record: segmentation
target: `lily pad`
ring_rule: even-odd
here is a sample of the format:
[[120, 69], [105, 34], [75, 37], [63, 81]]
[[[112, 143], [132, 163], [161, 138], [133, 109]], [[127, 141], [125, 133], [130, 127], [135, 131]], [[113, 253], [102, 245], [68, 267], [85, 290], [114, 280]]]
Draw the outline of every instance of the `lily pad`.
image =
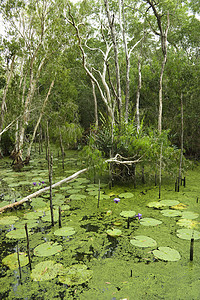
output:
[[173, 217], [182, 216], [182, 213], [178, 211], [170, 209], [164, 209], [166, 210], [162, 210], [161, 213], [165, 216], [169, 217]]
[[62, 246], [60, 245], [56, 242], [55, 243], [51, 242], [47, 242], [42, 244], [41, 244], [37, 246], [34, 250], [34, 255], [37, 256], [50, 256], [60, 252], [61, 250], [62, 252]]
[[24, 213], [24, 218], [29, 219], [37, 219], [45, 214], [44, 213], [43, 211], [36, 211], [34, 212], [29, 212], [25, 214]]
[[134, 239], [130, 240], [130, 243], [135, 246], [142, 247], [155, 247], [157, 246], [157, 242], [153, 239], [147, 236], [142, 236], [142, 235], [140, 236], [135, 236]]
[[121, 230], [117, 229], [111, 229], [113, 230], [110, 229], [106, 231], [108, 235], [113, 237], [117, 237], [121, 236], [122, 232]]
[[157, 201], [152, 201], [154, 202], [150, 202], [146, 205], [149, 207], [157, 208], [161, 208], [161, 207], [165, 206], [165, 205]]
[[[6, 236], [6, 237], [11, 238], [17, 239], [26, 238], [26, 235], [25, 228], [23, 229], [19, 229], [13, 230], [7, 233]], [[31, 235], [34, 233], [32, 232], [31, 232], [28, 230], [29, 235]]]
[[58, 263], [57, 264], [53, 261], [49, 260], [51, 261], [47, 261], [41, 262], [35, 266], [31, 273], [31, 278], [35, 281], [40, 281], [49, 280], [55, 278], [63, 268], [63, 265]]
[[180, 226], [181, 226], [191, 229], [195, 227], [198, 227], [200, 223], [200, 222], [191, 220], [192, 219], [182, 219], [178, 220], [176, 224]]
[[49, 205], [40, 198], [36, 198], [31, 201], [31, 206], [34, 207], [35, 210], [40, 209], [41, 209], [48, 206]]
[[0, 225], [10, 225], [14, 224], [18, 219], [19, 221], [19, 218], [15, 216], [6, 216], [1, 218], [0, 219]]
[[194, 212], [187, 211], [183, 211], [185, 212], [182, 212], [182, 218], [187, 219], [194, 219], [198, 218], [199, 214]]
[[179, 201], [175, 200], [164, 200], [160, 201], [160, 205], [161, 204], [165, 206], [169, 206], [178, 205], [179, 203]]
[[10, 204], [10, 202], [8, 201], [4, 201], [0, 202], [0, 208]]
[[178, 251], [169, 247], [159, 247], [158, 250], [153, 250], [153, 253], [155, 257], [165, 261], [178, 261], [181, 257]]
[[192, 240], [191, 239], [193, 236], [194, 240], [196, 240], [200, 239], [200, 232], [192, 229], [180, 229], [178, 230], [177, 231], [177, 236], [182, 239], [188, 240]]
[[154, 226], [158, 225], [162, 223], [162, 221], [152, 218], [144, 218], [140, 220], [140, 224], [146, 226]]
[[82, 200], [86, 198], [86, 195], [78, 194], [74, 194], [70, 196], [70, 200]]
[[92, 270], [88, 270], [86, 265], [76, 264], [61, 270], [60, 275], [58, 278], [58, 279], [61, 283], [66, 284], [70, 286], [83, 284], [91, 279], [93, 272]]
[[[47, 222], [51, 222], [51, 214], [50, 210], [46, 211], [45, 212], [45, 216], [42, 217], [42, 221]], [[57, 209], [54, 209], [53, 211], [54, 221], [58, 221], [59, 217], [59, 213]]]
[[125, 199], [132, 198], [134, 196], [133, 193], [127, 192], [123, 193], [122, 192], [119, 196], [119, 198], [127, 198]]
[[76, 233], [75, 232], [75, 231], [73, 227], [63, 227], [59, 229], [57, 229], [54, 233], [55, 235], [62, 236], [70, 236]]
[[[18, 259], [16, 251], [15, 253], [9, 255], [4, 258], [3, 257], [2, 263], [7, 266], [11, 269], [13, 270], [18, 268], [19, 264], [18, 266]], [[28, 258], [26, 253], [22, 252], [19, 252], [19, 254], [20, 266], [22, 267], [28, 264], [29, 262]]]
[[37, 227], [39, 224], [37, 221], [38, 220], [33, 220], [29, 219], [31, 220], [22, 220], [15, 223], [14, 227], [21, 229], [24, 228], [24, 227], [27, 222], [27, 226], [29, 229]]
[[79, 189], [72, 188], [68, 188], [67, 191], [67, 193], [72, 194], [76, 194], [80, 193], [81, 190]]
[[182, 203], [180, 203], [178, 204], [173, 206], [170, 208], [175, 209], [182, 210], [187, 208], [189, 206]]
[[123, 211], [120, 213], [120, 217], [121, 216], [125, 218], [131, 218], [135, 216], [136, 214], [136, 212], [134, 211]]

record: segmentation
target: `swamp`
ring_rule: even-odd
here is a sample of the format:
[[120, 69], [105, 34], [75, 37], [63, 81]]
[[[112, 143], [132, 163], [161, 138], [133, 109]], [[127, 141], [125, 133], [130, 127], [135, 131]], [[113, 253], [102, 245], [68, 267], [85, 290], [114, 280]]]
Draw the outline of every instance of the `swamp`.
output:
[[200, 85], [199, 49], [200, 41], [200, 2], [196, 0], [118, 0], [0, 0], [0, 300], [49, 300], [53, 299], [74, 300], [200, 300]]
[[[135, 299], [199, 299], [200, 269], [199, 255], [200, 251], [200, 217], [200, 204], [198, 200], [200, 192], [198, 179], [200, 167], [197, 163], [187, 171], [185, 186], [181, 186], [179, 192], [175, 192], [174, 183], [170, 177], [166, 177], [163, 183], [162, 200], [158, 200], [158, 188], [152, 181], [152, 177], [146, 178], [146, 184], [142, 183], [139, 175], [136, 189], [131, 181], [129, 184], [119, 184], [109, 187], [106, 177], [101, 179], [99, 207], [98, 203], [99, 185], [85, 174], [80, 176], [68, 183], [63, 184], [53, 190], [52, 200], [53, 204], [55, 224], [51, 227], [51, 217], [49, 213], [49, 191], [37, 197], [12, 210], [3, 212], [0, 217], [1, 242], [1, 258], [0, 299], [133, 299], [133, 294]], [[47, 162], [44, 155], [35, 154], [32, 164], [24, 168], [22, 172], [17, 172], [10, 170], [10, 162], [7, 158], [0, 161], [1, 167], [0, 190], [2, 207], [40, 189], [42, 185], [48, 184]], [[65, 159], [65, 170], [62, 169], [62, 159], [55, 157], [53, 167], [53, 182], [57, 182], [79, 170], [81, 165], [77, 151], [67, 151]], [[24, 227], [26, 222], [29, 232], [29, 241], [31, 264], [31, 271], [27, 255], [27, 242]], [[21, 267], [20, 276], [17, 258], [17, 247], [18, 247]], [[193, 259], [191, 261], [191, 241], [194, 237]], [[59, 227], [58, 211], [61, 206], [61, 227]], [[137, 214], [143, 215], [140, 219]], [[120, 198], [119, 202], [114, 200]]]

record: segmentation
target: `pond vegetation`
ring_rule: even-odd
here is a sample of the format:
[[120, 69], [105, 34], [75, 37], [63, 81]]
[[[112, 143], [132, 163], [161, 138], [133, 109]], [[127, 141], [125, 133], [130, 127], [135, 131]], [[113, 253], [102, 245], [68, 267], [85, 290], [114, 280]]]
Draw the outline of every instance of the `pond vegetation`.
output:
[[[199, 257], [200, 249], [200, 224], [199, 220], [200, 206], [198, 200], [200, 189], [198, 182], [199, 166], [189, 170], [186, 175], [187, 183], [185, 187], [181, 186], [179, 192], [174, 191], [174, 179], [163, 175], [162, 199], [158, 200], [158, 188], [154, 183], [151, 176], [147, 176], [144, 184], [141, 180], [141, 173], [137, 173], [137, 188], [132, 182], [117, 184], [110, 188], [107, 175], [101, 176], [100, 193], [99, 197], [99, 184], [94, 183], [87, 173], [70, 182], [53, 189], [53, 205], [55, 225], [51, 227], [51, 218], [49, 204], [49, 192], [44, 193], [20, 206], [16, 209], [4, 211], [0, 216], [1, 244], [1, 258], [0, 299], [7, 299], [131, 299], [134, 294], [137, 299], [173, 299], [193, 299], [199, 299], [200, 295], [199, 287], [200, 281], [199, 277], [200, 269]], [[38, 156], [35, 152], [31, 165], [24, 167], [23, 171], [17, 172], [11, 170], [9, 160], [5, 158], [0, 161], [1, 167], [0, 183], [1, 207], [13, 202], [43, 187], [48, 185], [47, 163], [43, 155]], [[81, 168], [78, 151], [67, 151], [65, 161], [66, 167], [63, 171], [61, 158], [54, 157], [53, 172], [53, 182], [56, 182], [72, 174]], [[29, 264], [26, 239], [25, 224], [28, 228], [31, 268]], [[193, 239], [193, 261], [190, 256], [191, 246], [191, 239]], [[61, 210], [61, 228], [59, 224], [59, 206]]]

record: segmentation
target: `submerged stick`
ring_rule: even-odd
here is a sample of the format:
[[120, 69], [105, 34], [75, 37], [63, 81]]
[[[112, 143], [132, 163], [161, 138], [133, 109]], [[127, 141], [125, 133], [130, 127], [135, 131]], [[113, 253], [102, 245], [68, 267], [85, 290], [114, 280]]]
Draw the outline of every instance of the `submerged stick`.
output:
[[18, 265], [19, 273], [20, 281], [22, 278], [21, 267], [20, 263], [19, 252], [18, 242], [17, 244], [17, 253]]
[[59, 228], [63, 227], [61, 225], [61, 207], [59, 205]]
[[32, 270], [31, 263], [30, 252], [29, 241], [29, 237], [28, 232], [27, 223], [25, 223], [25, 229], [27, 241], [27, 252], [29, 261], [29, 265], [30, 271]]
[[190, 249], [190, 261], [193, 261], [193, 257], [194, 247], [194, 238], [191, 238]]
[[53, 161], [53, 157], [51, 154], [49, 169], [49, 176], [50, 192], [50, 204], [51, 220], [51, 225], [54, 226], [54, 218], [53, 211], [52, 196], [52, 177]]

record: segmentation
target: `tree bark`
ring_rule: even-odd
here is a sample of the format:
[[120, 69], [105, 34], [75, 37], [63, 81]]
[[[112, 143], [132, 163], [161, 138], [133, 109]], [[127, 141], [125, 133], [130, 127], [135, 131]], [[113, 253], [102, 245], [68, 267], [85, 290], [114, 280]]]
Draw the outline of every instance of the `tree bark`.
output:
[[94, 103], [94, 108], [95, 122], [95, 127], [97, 130], [98, 126], [98, 107], [96, 95], [95, 88], [95, 84], [93, 80], [91, 80], [93, 93]]
[[140, 56], [138, 59], [138, 85], [136, 97], [136, 117], [137, 131], [139, 134], [140, 126], [140, 113], [139, 109], [140, 103], [140, 98], [141, 82], [141, 67]]

